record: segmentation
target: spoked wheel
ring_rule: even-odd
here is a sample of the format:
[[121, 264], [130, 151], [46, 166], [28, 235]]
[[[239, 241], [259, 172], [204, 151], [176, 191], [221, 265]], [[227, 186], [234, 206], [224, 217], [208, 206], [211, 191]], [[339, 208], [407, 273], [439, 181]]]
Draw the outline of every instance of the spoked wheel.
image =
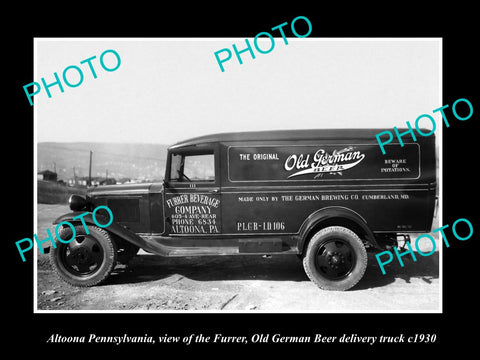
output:
[[[76, 235], [74, 239], [66, 244], [56, 240], [56, 248], [52, 248], [50, 252], [50, 257], [53, 267], [61, 279], [74, 286], [86, 287], [98, 284], [105, 280], [110, 274], [115, 266], [117, 258], [117, 250], [116, 245], [108, 232], [95, 226], [87, 225], [88, 233], [83, 226], [75, 226]], [[71, 239], [73, 230], [68, 227], [62, 229], [59, 234], [62, 239]]]
[[367, 254], [364, 246], [360, 238], [353, 232], [346, 228], [338, 226], [332, 226], [323, 229], [316, 233], [310, 240], [303, 262], [305, 271], [309, 278], [319, 287], [326, 290], [346, 290], [354, 286], [363, 277], [367, 264]]

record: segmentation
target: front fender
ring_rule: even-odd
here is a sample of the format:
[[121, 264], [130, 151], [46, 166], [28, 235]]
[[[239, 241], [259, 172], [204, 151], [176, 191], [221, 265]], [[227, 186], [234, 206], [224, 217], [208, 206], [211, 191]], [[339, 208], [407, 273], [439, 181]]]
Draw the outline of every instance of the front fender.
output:
[[[96, 213], [95, 215], [96, 223], [94, 220], [91, 212], [77, 211], [65, 214], [57, 218], [53, 223], [55, 225], [64, 222], [68, 222], [74, 225], [86, 224], [101, 227], [103, 227], [98, 225], [109, 224], [107, 223], [111, 220], [100, 214]], [[135, 233], [114, 221], [108, 226], [103, 228], [109, 232], [145, 250], [153, 250], [149, 243], [144, 239]]]

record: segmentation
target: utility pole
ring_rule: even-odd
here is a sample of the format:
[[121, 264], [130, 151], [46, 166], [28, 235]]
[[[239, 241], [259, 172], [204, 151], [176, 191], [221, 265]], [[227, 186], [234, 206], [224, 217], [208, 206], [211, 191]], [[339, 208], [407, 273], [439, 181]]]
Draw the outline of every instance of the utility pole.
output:
[[107, 185], [108, 175], [108, 169], [106, 169], [105, 184], [106, 185]]
[[77, 185], [76, 175], [75, 171], [75, 167], [73, 167], [74, 182], [74, 185]]
[[53, 162], [54, 168], [54, 173], [56, 173], [56, 164], [57, 163]]
[[91, 151], [90, 152], [89, 170], [89, 175], [88, 186], [91, 186], [91, 177], [92, 161], [92, 156], [93, 152]]

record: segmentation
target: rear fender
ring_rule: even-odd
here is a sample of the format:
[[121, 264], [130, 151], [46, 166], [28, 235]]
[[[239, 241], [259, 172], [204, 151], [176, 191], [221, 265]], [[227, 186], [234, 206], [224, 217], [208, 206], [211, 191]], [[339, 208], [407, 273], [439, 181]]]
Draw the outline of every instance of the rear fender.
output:
[[380, 248], [371, 229], [368, 226], [364, 218], [356, 212], [346, 207], [333, 206], [320, 209], [310, 215], [301, 226], [300, 231], [300, 237], [299, 250], [303, 252], [303, 250], [311, 235], [323, 227], [335, 225], [344, 226], [355, 232], [362, 237], [372, 246], [380, 250]]

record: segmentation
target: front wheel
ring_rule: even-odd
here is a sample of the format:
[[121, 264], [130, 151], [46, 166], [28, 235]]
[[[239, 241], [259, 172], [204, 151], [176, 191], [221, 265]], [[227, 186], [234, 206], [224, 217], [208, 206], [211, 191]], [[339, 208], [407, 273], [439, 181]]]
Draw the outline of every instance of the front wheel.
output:
[[[56, 242], [56, 248], [51, 248], [50, 253], [50, 259], [53, 267], [60, 278], [71, 285], [81, 287], [87, 287], [96, 285], [104, 281], [111, 273], [116, 265], [117, 257], [117, 247], [111, 236], [107, 231], [95, 226], [87, 225], [88, 233], [83, 226], [75, 226], [75, 230], [76, 234], [74, 239], [68, 243]], [[61, 229], [59, 234], [62, 239], [66, 240], [72, 238], [72, 230], [69, 226]]]
[[303, 259], [303, 266], [308, 277], [321, 289], [328, 290], [344, 291], [349, 289], [358, 283], [363, 276], [365, 272], [368, 260], [366, 250], [360, 238], [353, 232], [345, 227], [337, 226], [331, 226], [320, 230], [311, 238], [305, 255]]

